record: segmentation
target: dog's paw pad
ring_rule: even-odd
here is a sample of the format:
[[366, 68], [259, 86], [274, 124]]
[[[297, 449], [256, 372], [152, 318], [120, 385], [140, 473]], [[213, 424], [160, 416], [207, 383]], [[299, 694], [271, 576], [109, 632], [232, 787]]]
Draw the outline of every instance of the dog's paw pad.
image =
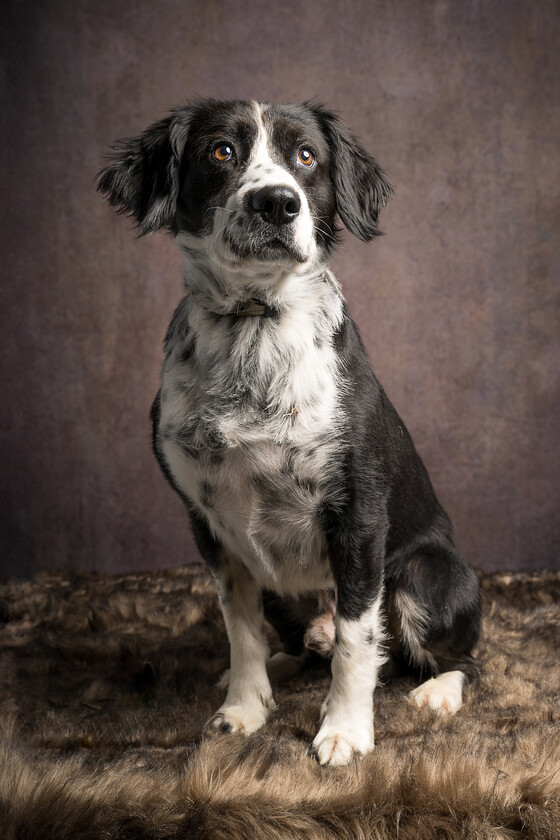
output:
[[432, 678], [410, 692], [409, 697], [419, 708], [426, 708], [444, 715], [456, 713], [462, 705], [462, 698], [464, 678], [464, 674], [458, 671], [444, 672], [436, 678]]

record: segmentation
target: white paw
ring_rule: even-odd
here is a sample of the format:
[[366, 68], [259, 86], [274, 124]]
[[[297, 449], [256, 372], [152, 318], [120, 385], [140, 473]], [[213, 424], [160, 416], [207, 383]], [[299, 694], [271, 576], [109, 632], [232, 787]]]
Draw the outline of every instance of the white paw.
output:
[[208, 721], [205, 728], [218, 730], [224, 733], [242, 733], [247, 735], [259, 729], [267, 720], [272, 710], [277, 707], [272, 698], [267, 705], [261, 703], [257, 704], [235, 705], [229, 706], [223, 705]]
[[462, 705], [462, 698], [464, 679], [464, 674], [459, 671], [449, 671], [429, 680], [410, 692], [409, 696], [418, 707], [431, 709], [442, 714], [455, 714]]
[[340, 726], [334, 726], [324, 722], [313, 742], [313, 747], [320, 764], [324, 765], [339, 766], [346, 765], [354, 757], [361, 757], [373, 750], [374, 746], [373, 730], [369, 731], [367, 726], [362, 730], [353, 730]]

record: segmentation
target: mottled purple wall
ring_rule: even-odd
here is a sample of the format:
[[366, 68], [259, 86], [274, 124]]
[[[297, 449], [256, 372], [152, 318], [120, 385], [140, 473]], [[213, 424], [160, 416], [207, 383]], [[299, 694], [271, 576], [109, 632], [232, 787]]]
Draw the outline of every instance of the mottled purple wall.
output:
[[2, 5], [2, 237], [4, 241], [1, 288], [2, 392], [1, 454], [2, 516], [0, 554], [6, 575], [68, 565], [107, 572], [177, 565], [196, 556], [181, 505], [160, 475], [150, 450], [148, 411], [157, 384], [162, 334], [181, 292], [179, 254], [163, 234], [136, 240], [127, 219], [117, 217], [95, 192], [94, 177], [109, 142], [134, 133], [195, 94], [234, 98], [298, 100], [316, 96], [340, 112], [387, 170], [398, 192], [382, 219], [386, 237], [368, 247], [348, 236], [334, 264], [379, 376], [409, 428], [454, 521], [458, 543], [472, 562], [487, 569], [559, 566], [559, 368], [560, 8], [557, 2], [398, 0], [197, 2], [11, 1]]

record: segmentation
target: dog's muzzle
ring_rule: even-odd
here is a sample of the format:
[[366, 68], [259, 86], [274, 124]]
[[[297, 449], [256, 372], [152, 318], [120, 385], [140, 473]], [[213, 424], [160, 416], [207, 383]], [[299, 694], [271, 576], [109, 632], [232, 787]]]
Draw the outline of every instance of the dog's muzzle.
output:
[[307, 256], [296, 241], [295, 229], [302, 206], [301, 198], [295, 190], [287, 185], [271, 184], [245, 195], [243, 219], [238, 218], [237, 222], [226, 227], [223, 236], [234, 253], [241, 258], [253, 257], [268, 262], [283, 262], [287, 256], [299, 262], [305, 262]]

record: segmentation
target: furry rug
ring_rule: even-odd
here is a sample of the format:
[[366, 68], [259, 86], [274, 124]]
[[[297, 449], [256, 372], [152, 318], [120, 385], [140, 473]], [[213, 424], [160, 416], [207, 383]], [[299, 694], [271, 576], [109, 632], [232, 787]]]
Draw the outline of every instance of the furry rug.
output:
[[319, 666], [274, 689], [279, 708], [269, 726], [249, 737], [220, 735], [201, 739], [201, 728], [224, 696], [214, 683], [227, 665], [227, 643], [212, 581], [200, 567], [191, 566], [167, 572], [110, 577], [81, 574], [50, 574], [0, 587], [0, 727], [2, 736], [0, 782], [0, 835], [3, 840], [74, 840], [78, 838], [239, 840], [292, 838], [309, 840], [346, 839], [508, 838], [560, 838], [560, 731], [558, 697], [560, 686], [560, 573], [481, 575], [485, 599], [484, 635], [478, 653], [484, 662], [480, 682], [468, 689], [466, 704], [454, 719], [416, 710], [406, 697], [413, 684], [403, 679], [376, 690], [376, 748], [373, 754], [346, 769], [321, 768], [308, 752], [330, 676]]

